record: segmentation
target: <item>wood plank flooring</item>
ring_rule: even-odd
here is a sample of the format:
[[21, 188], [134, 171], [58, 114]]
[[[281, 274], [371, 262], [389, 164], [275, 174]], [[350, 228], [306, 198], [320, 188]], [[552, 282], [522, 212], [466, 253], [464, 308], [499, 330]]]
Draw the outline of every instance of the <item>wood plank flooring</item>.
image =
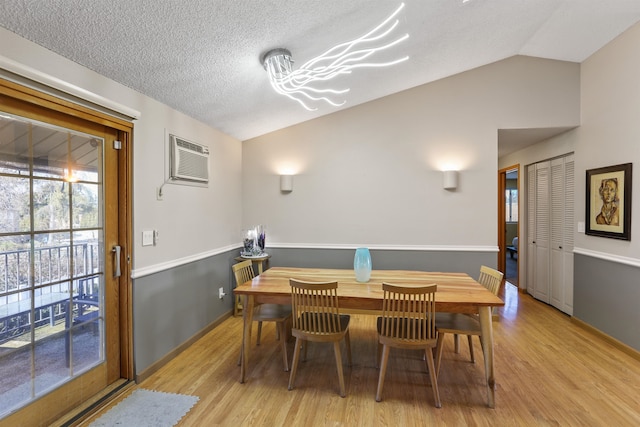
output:
[[[482, 356], [479, 340], [475, 339], [476, 364], [470, 363], [466, 339], [461, 339], [461, 354], [454, 354], [452, 337], [447, 338], [439, 380], [442, 408], [436, 410], [424, 362], [417, 352], [392, 350], [381, 403], [375, 402], [378, 371], [375, 366], [376, 340], [374, 316], [352, 315], [351, 332], [353, 367], [345, 366], [346, 398], [340, 398], [332, 345], [310, 344], [307, 362], [300, 364], [294, 390], [287, 391], [288, 373], [283, 371], [279, 343], [275, 341], [274, 324], [264, 325], [261, 347], [255, 347], [255, 332], [247, 382], [240, 385], [237, 362], [242, 334], [242, 318], [231, 318], [205, 336], [135, 388], [140, 388], [199, 396], [200, 400], [180, 422], [180, 426], [412, 426], [436, 425], [463, 426], [640, 426], [640, 362], [575, 324], [564, 314], [518, 291], [508, 283], [502, 295], [507, 305], [499, 310], [500, 320], [494, 323], [496, 385], [496, 409], [488, 409]], [[78, 424], [86, 427], [99, 413]], [[289, 354], [293, 354], [293, 343], [289, 342]], [[125, 397], [109, 404], [103, 412]]]

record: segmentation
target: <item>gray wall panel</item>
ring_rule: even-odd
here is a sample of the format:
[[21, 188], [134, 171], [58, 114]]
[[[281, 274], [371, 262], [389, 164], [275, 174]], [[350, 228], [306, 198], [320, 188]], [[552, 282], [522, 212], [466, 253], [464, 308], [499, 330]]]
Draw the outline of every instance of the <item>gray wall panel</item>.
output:
[[[233, 308], [233, 281], [231, 267], [238, 252], [232, 251], [133, 280], [134, 350], [135, 370], [138, 375]], [[218, 287], [224, 287], [227, 296], [221, 300], [218, 296]]]
[[[419, 251], [399, 250], [370, 250], [373, 269], [380, 269], [384, 270], [399, 269], [434, 271], [464, 272], [475, 278], [479, 275], [480, 265], [486, 265], [495, 269], [497, 261], [497, 253], [487, 252]], [[268, 266], [283, 266], [329, 268], [353, 268], [353, 261], [355, 253], [355, 249], [298, 249], [266, 248], [272, 256]]]
[[640, 268], [578, 254], [574, 254], [574, 317], [586, 323], [635, 349], [640, 351], [640, 310], [638, 306], [640, 302]]
[[[136, 279], [133, 284], [134, 312], [134, 356], [136, 373], [138, 375], [220, 317], [232, 309], [234, 280], [231, 273], [231, 266], [239, 252], [231, 251], [223, 254]], [[481, 264], [495, 267], [497, 254], [484, 252], [442, 252], [387, 250], [371, 250], [373, 269], [406, 269], [465, 272], [476, 278]], [[271, 256], [269, 267], [284, 266], [353, 269], [354, 249], [297, 249], [267, 248]], [[221, 301], [218, 297], [218, 289], [223, 285], [228, 296]]]

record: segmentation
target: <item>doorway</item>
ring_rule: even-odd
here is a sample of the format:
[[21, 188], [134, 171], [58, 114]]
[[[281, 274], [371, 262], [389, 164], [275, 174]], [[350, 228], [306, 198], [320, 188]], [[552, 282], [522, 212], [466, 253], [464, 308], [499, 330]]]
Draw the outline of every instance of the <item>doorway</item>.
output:
[[3, 205], [0, 215], [0, 336], [0, 371], [2, 375], [0, 419], [18, 425], [45, 425], [119, 381], [131, 378], [130, 335], [130, 292], [128, 256], [130, 246], [129, 159], [131, 124], [11, 82], [0, 80], [0, 201]]
[[513, 165], [499, 170], [498, 179], [499, 177], [498, 213], [498, 231], [499, 253], [498, 267], [500, 271], [504, 272], [505, 277], [505, 281], [518, 287], [519, 263], [519, 222], [520, 218], [519, 209], [519, 165]]

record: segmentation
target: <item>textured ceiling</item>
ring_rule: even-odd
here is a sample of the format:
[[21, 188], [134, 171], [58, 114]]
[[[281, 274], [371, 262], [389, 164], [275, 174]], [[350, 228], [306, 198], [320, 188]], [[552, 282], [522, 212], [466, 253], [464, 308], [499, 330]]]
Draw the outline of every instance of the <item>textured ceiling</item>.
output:
[[400, 30], [411, 36], [393, 52], [393, 57], [409, 55], [410, 60], [390, 68], [356, 70], [335, 84], [351, 88], [344, 107], [321, 106], [317, 111], [308, 112], [292, 100], [276, 94], [271, 88], [260, 60], [262, 54], [275, 47], [288, 48], [299, 65], [338, 43], [353, 39], [371, 29], [397, 8], [399, 2], [379, 0], [269, 0], [1, 0], [0, 5], [0, 26], [112, 79], [164, 103], [241, 140], [250, 138], [515, 55], [524, 55], [578, 62], [582, 61], [640, 19], [640, 0], [469, 0], [408, 0], [400, 16]]

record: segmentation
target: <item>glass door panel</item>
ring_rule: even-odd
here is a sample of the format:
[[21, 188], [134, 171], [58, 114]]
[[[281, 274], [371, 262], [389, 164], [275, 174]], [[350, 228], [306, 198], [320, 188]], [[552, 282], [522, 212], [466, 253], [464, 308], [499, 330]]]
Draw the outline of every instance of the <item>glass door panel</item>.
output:
[[0, 111], [0, 378], [0, 418], [87, 371], [105, 362], [105, 242], [104, 152], [105, 140], [102, 136], [31, 120]]

